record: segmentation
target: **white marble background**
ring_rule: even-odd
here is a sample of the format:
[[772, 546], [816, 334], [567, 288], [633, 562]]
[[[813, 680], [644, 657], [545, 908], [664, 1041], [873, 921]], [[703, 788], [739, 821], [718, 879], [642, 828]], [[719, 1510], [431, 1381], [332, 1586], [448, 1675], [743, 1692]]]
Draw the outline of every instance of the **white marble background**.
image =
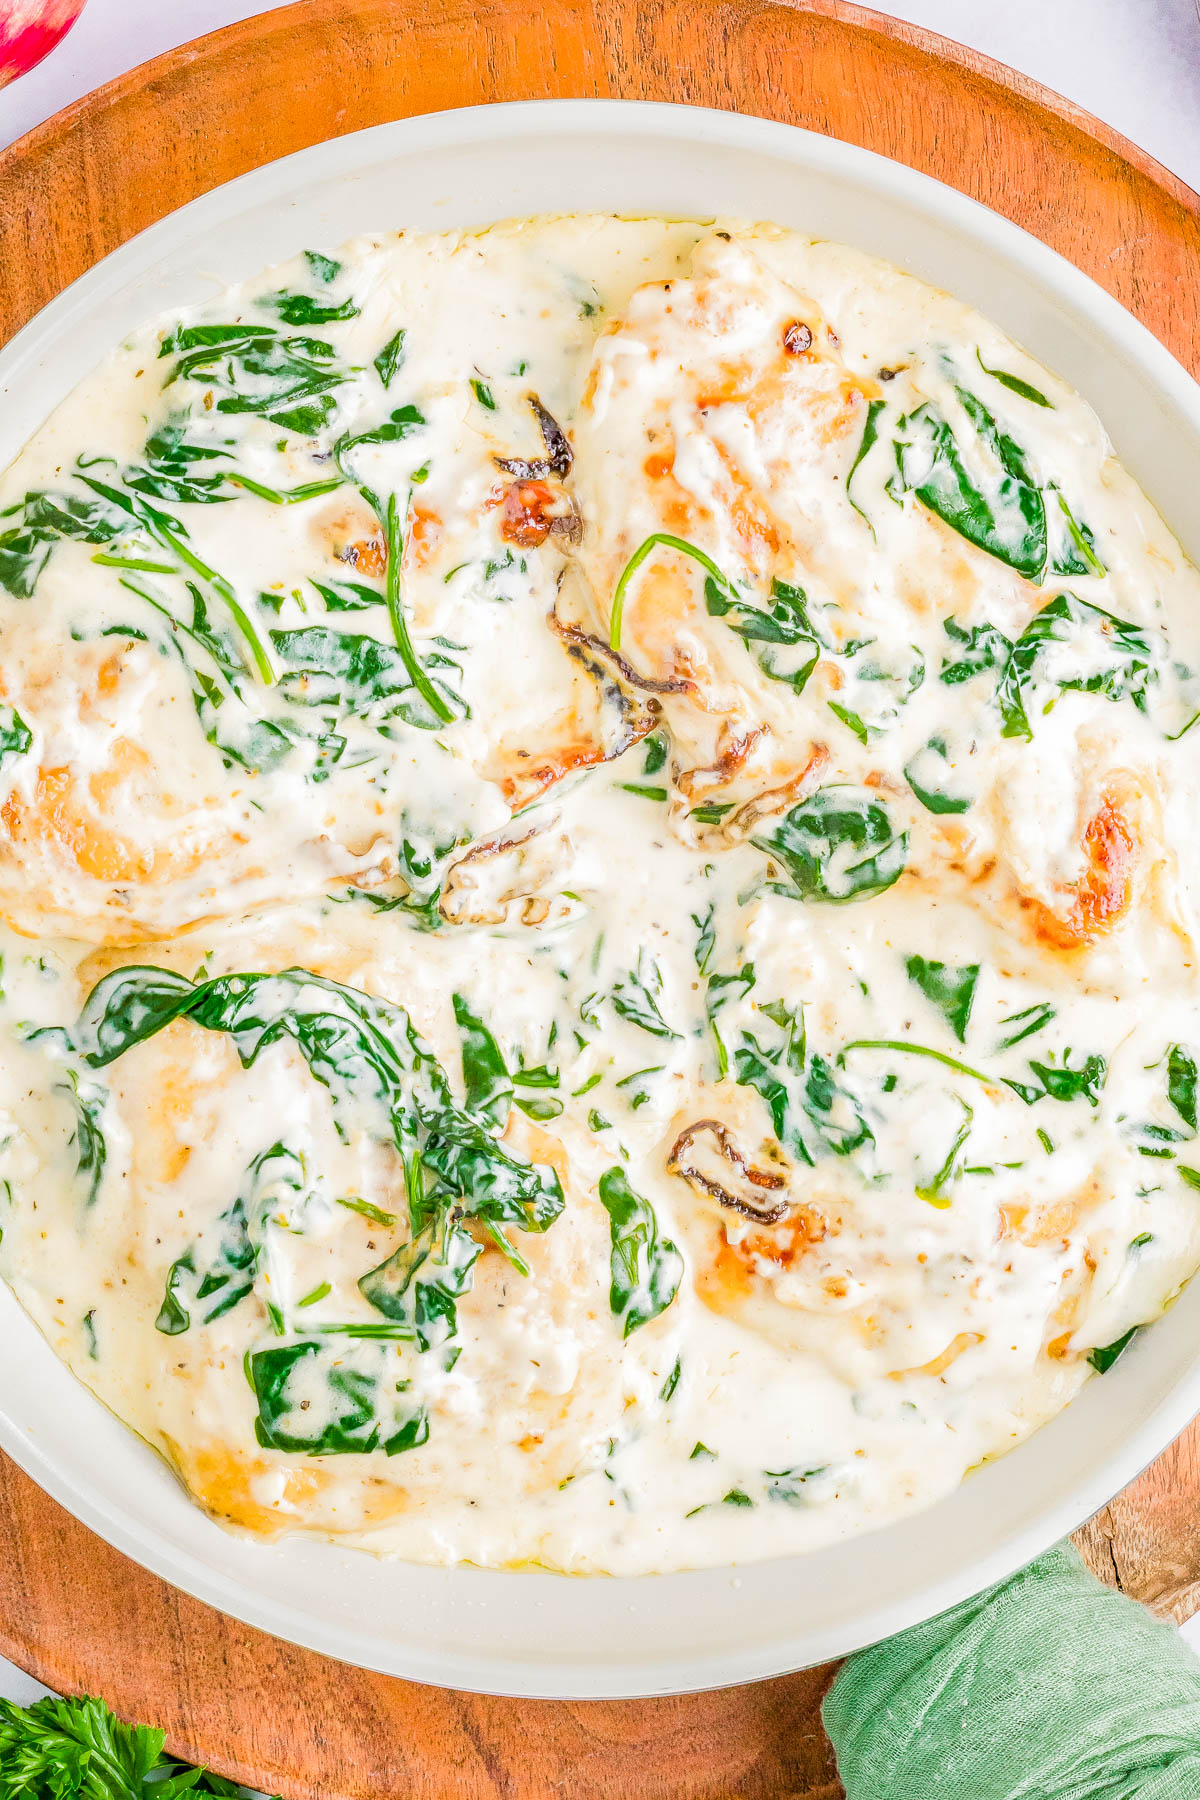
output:
[[[1004, 0], [908, 0], [878, 9], [954, 37], [1042, 81], [1116, 127], [1195, 188], [1200, 189], [1200, 19], [1196, 0]], [[77, 26], [41, 66], [0, 94], [0, 148], [97, 85], [179, 43], [285, 2], [247, 3], [243, 0], [89, 0]], [[0, 1693], [25, 1703], [46, 1690], [0, 1659]], [[1200, 1649], [1200, 1615], [1184, 1633]]]

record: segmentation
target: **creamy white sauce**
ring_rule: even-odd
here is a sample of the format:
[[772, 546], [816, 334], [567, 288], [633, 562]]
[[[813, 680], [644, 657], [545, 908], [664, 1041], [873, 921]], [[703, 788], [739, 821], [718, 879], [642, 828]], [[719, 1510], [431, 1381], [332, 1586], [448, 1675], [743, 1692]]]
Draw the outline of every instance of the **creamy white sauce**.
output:
[[[1155, 1319], [1200, 1262], [1195, 833], [1200, 581], [1080, 400], [973, 311], [860, 253], [765, 227], [579, 218], [367, 241], [286, 266], [127, 343], [57, 412], [0, 482], [3, 1001], [0, 1007], [0, 1269], [59, 1356], [172, 1464], [215, 1518], [265, 1535], [305, 1530], [420, 1560], [629, 1573], [808, 1550], [931, 1502], [1056, 1413], [1132, 1328]], [[216, 999], [111, 1057], [79, 1014], [96, 982], [127, 966], [172, 971]], [[503, 1130], [498, 1180], [541, 1183], [546, 1214], [487, 1225], [484, 1176], [421, 1202], [442, 1146]], [[230, 974], [294, 976], [274, 1038], [232, 1040]], [[938, 516], [951, 439], [958, 473], [991, 506], [989, 549]], [[510, 1081], [489, 1112], [462, 1061], [469, 1014], [493, 1035]], [[380, 1092], [411, 1050], [407, 1018], [445, 1075], [411, 1072], [399, 1126]], [[454, 1330], [412, 1295], [464, 1257]], [[369, 1276], [415, 1235], [429, 1253], [405, 1291]], [[635, 1206], [643, 1238], [613, 1248], [620, 1205]], [[337, 1018], [316, 1049], [295, 1021], [320, 1010]], [[1030, 518], [1045, 520], [1044, 566], [1030, 570]], [[362, 1024], [362, 994], [402, 1007]]]

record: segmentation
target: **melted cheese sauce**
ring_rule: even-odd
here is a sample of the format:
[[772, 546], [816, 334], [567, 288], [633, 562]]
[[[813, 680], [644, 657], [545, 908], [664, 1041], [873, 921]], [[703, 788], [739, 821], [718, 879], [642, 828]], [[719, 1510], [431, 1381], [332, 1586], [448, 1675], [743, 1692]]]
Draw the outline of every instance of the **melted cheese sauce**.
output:
[[301, 259], [128, 341], [50, 420], [0, 485], [0, 913], [5, 921], [0, 1082], [0, 1270], [60, 1357], [168, 1461], [214, 1518], [265, 1536], [304, 1530], [420, 1560], [631, 1574], [803, 1551], [927, 1505], [1052, 1416], [1172, 1299], [1200, 1262], [1195, 833], [1200, 581], [1081, 400], [974, 312], [863, 254], [767, 227], [572, 217], [427, 238], [404, 233]]

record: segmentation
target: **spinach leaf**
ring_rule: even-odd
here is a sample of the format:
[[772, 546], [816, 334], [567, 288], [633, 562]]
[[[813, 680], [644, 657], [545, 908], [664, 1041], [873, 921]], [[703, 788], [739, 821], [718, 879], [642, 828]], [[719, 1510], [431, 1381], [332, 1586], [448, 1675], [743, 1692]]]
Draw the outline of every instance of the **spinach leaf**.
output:
[[1167, 1060], [1168, 1078], [1168, 1101], [1194, 1134], [1198, 1128], [1197, 1099], [1197, 1065], [1190, 1053], [1177, 1044], [1170, 1047]]
[[401, 510], [396, 494], [390, 493], [385, 500], [364, 485], [358, 489], [375, 513], [383, 530], [385, 543], [385, 597], [394, 640], [407, 669], [412, 684], [435, 717], [444, 724], [452, 722], [455, 716], [455, 708], [432, 680], [413, 646], [402, 601], [403, 532]]
[[744, 1031], [734, 1055], [735, 1082], [759, 1093], [768, 1108], [776, 1138], [784, 1149], [800, 1160], [811, 1164], [815, 1160], [806, 1140], [802, 1119], [804, 1112], [802, 1086], [807, 1059], [806, 1035], [802, 1009], [790, 1012], [780, 1003], [769, 1009], [759, 1008], [777, 1028], [779, 1036], [768, 1044]]
[[760, 1093], [768, 1108], [779, 1145], [800, 1161], [813, 1165], [820, 1154], [848, 1155], [875, 1139], [862, 1108], [852, 1091], [839, 1082], [830, 1061], [818, 1054], [808, 1054], [802, 1010], [790, 1011], [783, 1002], [775, 1002], [757, 1009], [777, 1029], [773, 1040], [743, 1032], [734, 1055], [735, 1081]]
[[[291, 725], [258, 716], [236, 696], [232, 698], [200, 671], [192, 670], [196, 683], [192, 697], [201, 727], [208, 742], [218, 749], [227, 766], [234, 763], [254, 773], [266, 772], [282, 763], [304, 739], [302, 733]], [[345, 746], [345, 739], [330, 733], [307, 740], [315, 745], [316, 759], [309, 778], [315, 781], [324, 780], [328, 763], [336, 762]]]
[[125, 475], [126, 484], [152, 496], [175, 502], [206, 504], [226, 502], [234, 497], [226, 489], [226, 470], [205, 475], [197, 472], [194, 465], [230, 459], [231, 452], [220, 447], [196, 443], [187, 438], [187, 418], [171, 420], [150, 435], [143, 450], [144, 466], [131, 468]]
[[1186, 1138], [1187, 1133], [1152, 1122], [1143, 1122], [1127, 1127], [1128, 1134], [1138, 1153], [1147, 1157], [1167, 1159], [1173, 1158], [1176, 1153], [1174, 1146]]
[[323, 339], [286, 335], [267, 325], [180, 325], [163, 340], [158, 356], [176, 359], [163, 387], [182, 381], [196, 382], [219, 394], [214, 410], [223, 414], [261, 415], [282, 427], [313, 436], [328, 423], [337, 405], [331, 391], [343, 385], [353, 373], [339, 361], [333, 346]]
[[155, 1329], [167, 1336], [181, 1335], [190, 1328], [191, 1320], [190, 1313], [178, 1298], [178, 1290], [184, 1275], [194, 1272], [192, 1253], [188, 1251], [171, 1265], [168, 1273], [163, 1301], [155, 1321]]
[[58, 1088], [70, 1098], [75, 1114], [75, 1124], [70, 1141], [76, 1152], [77, 1173], [87, 1184], [86, 1204], [91, 1207], [98, 1197], [107, 1160], [107, 1144], [99, 1123], [108, 1097], [106, 1090], [93, 1083], [81, 1082], [76, 1071], [68, 1067], [65, 1081]]
[[[842, 690], [843, 700], [826, 702], [829, 708], [864, 744], [883, 733], [900, 716], [900, 712], [924, 681], [925, 663], [919, 649], [914, 645], [915, 660], [905, 668], [888, 669], [875, 658], [863, 655], [874, 640], [854, 644], [843, 652], [843, 664], [849, 685]], [[847, 698], [854, 699], [854, 706], [847, 704]]]
[[1045, 1097], [1062, 1102], [1069, 1102], [1082, 1098], [1095, 1108], [1107, 1077], [1107, 1060], [1098, 1053], [1086, 1056], [1078, 1067], [1071, 1066], [1071, 1053], [1068, 1049], [1059, 1064], [1053, 1060], [1043, 1063], [1030, 1060], [1029, 1066], [1037, 1081], [1036, 1086], [1005, 1078], [1005, 1084], [1029, 1105]]
[[1093, 1349], [1086, 1360], [1099, 1373], [1105, 1373], [1120, 1356], [1135, 1336], [1139, 1328], [1135, 1326], [1109, 1345]]
[[16, 710], [0, 704], [0, 772], [28, 753], [32, 745], [32, 732]]
[[[400, 1304], [417, 1271], [428, 1261], [435, 1286], [464, 1280], [480, 1249], [463, 1221], [476, 1219], [516, 1268], [525, 1267], [502, 1228], [543, 1233], [562, 1211], [563, 1194], [554, 1170], [514, 1159], [471, 1115], [455, 1106], [447, 1076], [400, 1007], [298, 968], [278, 974], [235, 974], [193, 984], [159, 969], [119, 969], [99, 982], [87, 999], [73, 1035], [75, 1050], [90, 1067], [104, 1065], [180, 1016], [230, 1037], [244, 1068], [277, 1041], [293, 1041], [315, 1078], [331, 1090], [335, 1103], [378, 1107], [404, 1163], [408, 1191], [411, 1238], [385, 1278], [384, 1265], [364, 1278], [367, 1298], [398, 1290]], [[436, 1295], [421, 1305], [439, 1307]]]
[[664, 1019], [658, 1003], [664, 987], [659, 964], [640, 949], [636, 968], [613, 987], [610, 997], [616, 1013], [658, 1038], [674, 1039], [680, 1036]]
[[[409, 666], [402, 653], [370, 635], [348, 633], [320, 625], [290, 630], [270, 630], [271, 643], [288, 668], [280, 681], [281, 692], [304, 706], [331, 707], [338, 712], [364, 717], [379, 729], [395, 716], [423, 730], [437, 730], [444, 721], [442, 714], [434, 714], [412, 682]], [[464, 702], [442, 677], [436, 682], [443, 706], [465, 712]], [[427, 669], [456, 670], [459, 666], [437, 651], [426, 659]]]
[[101, 496], [84, 497], [32, 491], [13, 512], [20, 513], [20, 520], [0, 534], [0, 585], [17, 598], [31, 598], [55, 543], [65, 539], [91, 544], [110, 544], [129, 526], [124, 508], [114, 507]]
[[[877, 440], [879, 417], [887, 404], [878, 398], [869, 403], [862, 437], [857, 451], [846, 477], [846, 496], [854, 510], [870, 525], [868, 516], [854, 499], [851, 491], [853, 479], [855, 474]], [[873, 536], [875, 527], [871, 526]]]
[[219, 1236], [216, 1247], [202, 1263], [200, 1248], [194, 1244], [171, 1266], [156, 1328], [168, 1335], [179, 1335], [191, 1327], [191, 1308], [203, 1305], [202, 1323], [209, 1324], [227, 1313], [254, 1290], [255, 1279], [265, 1242], [268, 1218], [279, 1213], [284, 1193], [299, 1196], [306, 1186], [301, 1158], [279, 1141], [257, 1155], [250, 1163], [244, 1188], [217, 1220]]
[[172, 565], [150, 564], [136, 560], [126, 566], [137, 568], [151, 567], [163, 573], [178, 574], [187, 582], [189, 576], [197, 576], [211, 588], [231, 616], [244, 642], [259, 676], [266, 686], [274, 681], [274, 672], [258, 631], [240, 602], [232, 585], [224, 576], [204, 562], [186, 542], [187, 532], [181, 521], [153, 506], [141, 496], [102, 482], [89, 475], [80, 475], [83, 483], [108, 504], [110, 516], [125, 515], [123, 523], [117, 531], [108, 535], [110, 544], [129, 535], [145, 537], [170, 553], [173, 559]]
[[1129, 698], [1139, 710], [1146, 711], [1147, 687], [1158, 679], [1154, 649], [1147, 631], [1069, 593], [1059, 594], [1034, 617], [1012, 648], [1013, 676], [1022, 690], [1031, 684], [1039, 657], [1051, 661], [1047, 678], [1060, 689], [1102, 694], [1109, 701]]
[[809, 1059], [802, 1095], [803, 1108], [824, 1144], [834, 1155], [849, 1156], [866, 1144], [874, 1143], [874, 1136], [857, 1097], [837, 1079], [832, 1065], [822, 1056], [814, 1054]]
[[951, 765], [945, 740], [935, 736], [908, 761], [903, 770], [905, 777], [917, 798], [927, 810], [936, 815], [952, 815], [964, 813], [971, 805], [971, 799], [951, 794], [942, 784]]
[[706, 985], [706, 1015], [716, 1047], [718, 1066], [718, 1079], [723, 1080], [729, 1072], [728, 1053], [717, 1021], [719, 1012], [732, 999], [744, 998], [755, 985], [755, 972], [753, 964], [746, 964], [738, 971], [725, 975], [717, 973], [709, 976]]
[[705, 602], [708, 615], [721, 618], [750, 649], [763, 673], [770, 679], [787, 683], [797, 695], [802, 692], [820, 656], [822, 644], [811, 623], [804, 589], [773, 579], [769, 608], [757, 609], [710, 575], [705, 582]]
[[636, 1111], [642, 1106], [648, 1103], [656, 1086], [655, 1077], [662, 1073], [665, 1065], [657, 1065], [634, 1071], [618, 1080], [615, 1085], [629, 1103], [631, 1111]]
[[715, 903], [711, 902], [705, 916], [692, 915], [692, 923], [697, 927], [698, 935], [694, 953], [698, 973], [702, 976], [707, 976], [711, 959], [716, 942], [715, 915]]
[[360, 1279], [358, 1285], [365, 1299], [383, 1315], [410, 1329], [422, 1352], [447, 1344], [457, 1333], [457, 1301], [471, 1288], [474, 1266], [484, 1247], [450, 1215], [425, 1224], [413, 1237]]
[[376, 426], [356, 434], [345, 433], [334, 446], [334, 455], [338, 465], [349, 478], [353, 479], [345, 465], [345, 458], [350, 451], [361, 445], [379, 445], [401, 441], [425, 425], [427, 421], [419, 408], [412, 404], [406, 404], [394, 410], [388, 419]]
[[645, 754], [643, 774], [648, 777], [659, 774], [666, 764], [668, 757], [668, 743], [662, 732], [655, 732], [642, 741]]
[[404, 347], [406, 332], [404, 328], [399, 328], [387, 342], [373, 360], [373, 364], [385, 389], [389, 387], [394, 376], [403, 364], [405, 355]]
[[624, 605], [630, 584], [645, 561], [660, 547], [672, 550], [697, 562], [711, 582], [715, 583], [718, 593], [737, 603], [736, 590], [720, 568], [707, 553], [688, 541], [672, 534], [659, 532], [647, 537], [631, 555], [615, 587], [610, 613], [609, 642], [612, 649], [620, 650]]
[[1026, 703], [1045, 663], [1045, 678], [1062, 691], [1094, 692], [1113, 702], [1128, 698], [1139, 710], [1146, 711], [1148, 687], [1159, 679], [1155, 651], [1146, 630], [1064, 592], [1039, 611], [1014, 643], [987, 622], [969, 629], [952, 619], [944, 621], [944, 630], [961, 651], [956, 659], [943, 661], [939, 679], [953, 685], [988, 669], [996, 672], [996, 701], [1001, 714], [1003, 736], [1030, 739], [1033, 734]]
[[770, 890], [796, 900], [842, 903], [868, 898], [889, 888], [902, 874], [907, 860], [908, 832], [896, 830], [885, 804], [869, 791], [844, 784], [823, 787], [791, 810], [769, 835], [751, 838], [755, 846], [781, 864], [788, 880], [770, 882]]
[[1018, 1043], [1045, 1028], [1056, 1016], [1056, 1009], [1044, 1002], [1035, 1004], [999, 1022], [1004, 1033], [996, 1047], [998, 1052], [1012, 1048]]
[[354, 611], [387, 604], [385, 596], [363, 584], [346, 581], [319, 583], [314, 580], [312, 584], [323, 601], [327, 611]]
[[1052, 409], [1052, 404], [1042, 392], [1031, 384], [1008, 372], [992, 368], [983, 363], [982, 357], [977, 347], [975, 356], [982, 370], [1010, 391], [1040, 407]]
[[[255, 303], [262, 309], [275, 314], [286, 324], [293, 326], [321, 325], [346, 320], [358, 316], [360, 310], [350, 299], [336, 303], [305, 294], [281, 290], [271, 294], [260, 296]], [[321, 277], [326, 280], [332, 277]]]
[[672, 1240], [660, 1237], [652, 1205], [632, 1189], [623, 1170], [617, 1165], [602, 1174], [597, 1194], [610, 1219], [611, 1257], [610, 1309], [623, 1323], [624, 1338], [665, 1311], [677, 1294], [684, 1271], [683, 1258]]
[[471, 1010], [462, 996], [456, 993], [453, 997], [454, 1016], [462, 1038], [462, 1062], [467, 1112], [495, 1130], [502, 1132], [508, 1120], [513, 1098], [513, 1082], [495, 1037]]
[[918, 1197], [939, 1210], [947, 1208], [951, 1203], [945, 1192], [946, 1187], [961, 1173], [963, 1151], [970, 1133], [973, 1117], [973, 1109], [960, 1099], [962, 1118], [947, 1156], [929, 1183], [917, 1185], [915, 1190]]
[[1014, 659], [1015, 644], [988, 621], [967, 629], [953, 619], [943, 620], [943, 629], [960, 650], [957, 658], [943, 661], [940, 672], [940, 680], [947, 685], [955, 685], [970, 679], [981, 672], [996, 671], [994, 699], [1001, 715], [1003, 736], [1030, 738], [1032, 733], [1023, 702], [1020, 677]]
[[905, 967], [909, 977], [942, 1013], [958, 1040], [964, 1042], [981, 965], [954, 965], [928, 960], [915, 954], [908, 957]]
[[[254, 1236], [247, 1214], [247, 1198], [240, 1193], [217, 1221], [221, 1234], [215, 1253], [204, 1271], [196, 1291], [197, 1302], [216, 1299], [214, 1305], [204, 1314], [204, 1322], [209, 1323], [232, 1309], [243, 1298], [252, 1292], [259, 1254], [261, 1222], [256, 1219]], [[280, 1143], [265, 1155], [288, 1154]]]
[[85, 1003], [73, 1035], [74, 1044], [88, 1067], [104, 1067], [130, 1048], [155, 1034], [186, 1011], [197, 990], [186, 977], [158, 967], [133, 965], [113, 973], [95, 986]]
[[428, 1422], [423, 1412], [402, 1415], [392, 1403], [390, 1418], [382, 1419], [378, 1410], [386, 1390], [382, 1364], [375, 1370], [347, 1365], [338, 1352], [318, 1340], [308, 1339], [252, 1353], [247, 1360], [247, 1375], [259, 1406], [254, 1430], [258, 1442], [266, 1448], [312, 1456], [366, 1453], [380, 1447], [389, 1455], [424, 1444], [428, 1437]]
[[1102, 578], [1108, 571], [1097, 553], [1095, 538], [1089, 526], [1076, 520], [1063, 494], [1056, 484], [1047, 484], [1045, 494], [1054, 498], [1048, 506], [1048, 525], [1050, 530], [1052, 567], [1054, 573], [1062, 575], [1093, 575]]
[[993, 461], [993, 470], [977, 479], [969, 471], [950, 424], [930, 401], [898, 421], [895, 449], [899, 483], [960, 536], [1036, 583], [1043, 577], [1047, 560], [1047, 527], [1043, 494], [1030, 478], [1021, 449], [1001, 431], [989, 411], [964, 388], [955, 392]]
[[810, 1497], [803, 1491], [805, 1484], [828, 1472], [829, 1464], [825, 1464], [806, 1469], [801, 1465], [777, 1471], [764, 1471], [765, 1495], [767, 1500], [798, 1507], [810, 1504]]

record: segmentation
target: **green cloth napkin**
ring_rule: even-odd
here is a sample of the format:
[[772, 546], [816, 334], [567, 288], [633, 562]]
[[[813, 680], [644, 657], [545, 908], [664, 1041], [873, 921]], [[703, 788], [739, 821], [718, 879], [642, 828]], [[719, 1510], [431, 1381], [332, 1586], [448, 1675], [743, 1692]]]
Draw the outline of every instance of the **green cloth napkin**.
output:
[[849, 1658], [826, 1697], [823, 1714], [849, 1800], [1200, 1800], [1200, 1662], [1175, 1630], [1091, 1576], [1072, 1547], [1062, 1545], [1005, 1583], [917, 1628]]

